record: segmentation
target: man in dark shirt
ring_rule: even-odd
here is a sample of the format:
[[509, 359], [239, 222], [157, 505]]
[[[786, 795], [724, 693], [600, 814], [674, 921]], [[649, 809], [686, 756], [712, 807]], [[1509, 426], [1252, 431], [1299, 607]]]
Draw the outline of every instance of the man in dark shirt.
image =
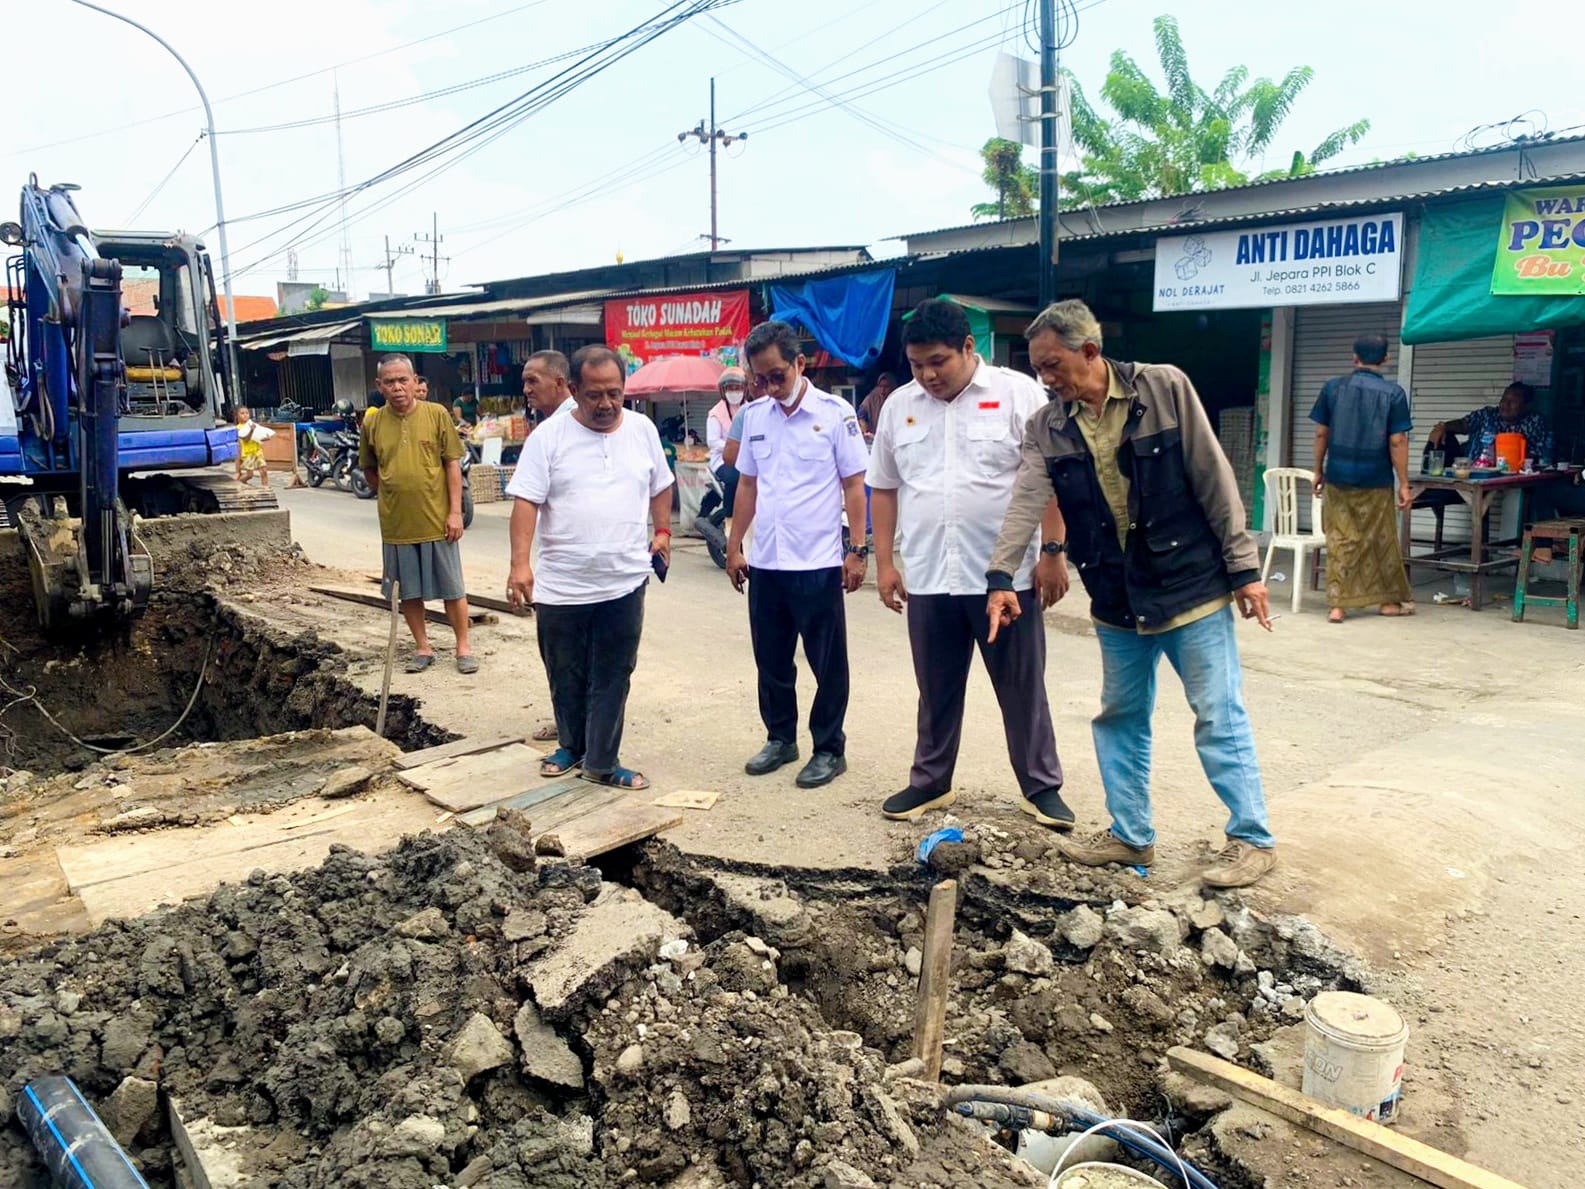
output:
[[1478, 457], [1485, 434], [1518, 433], [1525, 437], [1527, 455], [1538, 460], [1540, 466], [1550, 465], [1554, 455], [1553, 435], [1544, 418], [1529, 408], [1535, 391], [1531, 385], [1516, 381], [1505, 389], [1498, 405], [1477, 409], [1457, 420], [1435, 424], [1427, 437], [1430, 445], [1439, 447], [1448, 433], [1467, 435], [1469, 457]]
[[1407, 510], [1412, 502], [1408, 477], [1408, 432], [1412, 428], [1407, 393], [1381, 375], [1389, 344], [1382, 335], [1366, 334], [1355, 340], [1353, 374], [1328, 380], [1310, 414], [1316, 424], [1314, 488], [1325, 500], [1328, 622], [1342, 623], [1348, 610], [1375, 605], [1385, 617], [1413, 614], [1412, 597], [1399, 551], [1397, 511]]

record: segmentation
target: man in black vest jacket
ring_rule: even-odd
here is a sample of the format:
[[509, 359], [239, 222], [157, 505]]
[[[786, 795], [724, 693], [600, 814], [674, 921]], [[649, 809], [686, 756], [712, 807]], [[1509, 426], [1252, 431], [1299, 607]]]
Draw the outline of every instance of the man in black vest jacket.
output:
[[1053, 398], [1026, 426], [1020, 470], [987, 575], [992, 638], [1021, 613], [1010, 578], [1054, 491], [1067, 527], [1066, 549], [1088, 592], [1103, 663], [1102, 706], [1092, 729], [1112, 827], [1088, 837], [1058, 843], [1066, 858], [1091, 867], [1116, 863], [1147, 868], [1155, 858], [1149, 782], [1156, 667], [1164, 654], [1179, 675], [1196, 718], [1195, 741], [1207, 778], [1230, 812], [1226, 845], [1201, 879], [1216, 888], [1248, 886], [1277, 862], [1242, 684], [1232, 605], [1270, 631], [1269, 599], [1233, 473], [1188, 376], [1173, 366], [1114, 362], [1101, 355], [1101, 327], [1085, 303], [1065, 300], [1042, 311], [1026, 330], [1032, 364]]

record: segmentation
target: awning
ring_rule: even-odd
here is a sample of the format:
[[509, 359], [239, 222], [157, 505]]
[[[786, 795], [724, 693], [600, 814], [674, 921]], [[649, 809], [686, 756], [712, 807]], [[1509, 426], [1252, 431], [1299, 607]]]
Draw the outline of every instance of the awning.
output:
[[[312, 353], [326, 353], [329, 341], [361, 327], [362, 318], [332, 323], [276, 334], [268, 334], [264, 337], [237, 341], [239, 348], [245, 350], [259, 350], [277, 347], [284, 344], [292, 344], [299, 347], [293, 354]], [[317, 351], [301, 349], [312, 343], [322, 344], [325, 349]]]
[[896, 278], [896, 270], [889, 268], [788, 285], [772, 284], [769, 289], [775, 318], [803, 325], [825, 349], [857, 368], [868, 368], [880, 356], [889, 323]]
[[1497, 194], [1448, 205], [1427, 207], [1421, 223], [1414, 280], [1404, 317], [1401, 341], [1410, 344], [1456, 341], [1585, 324], [1585, 299], [1578, 297], [1492, 296], [1491, 292], [1494, 258], [1504, 210], [1504, 195]]
[[[1029, 319], [1037, 312], [1032, 306], [984, 297], [945, 293], [939, 298], [960, 306], [966, 313], [977, 353], [988, 362], [995, 363], [995, 318], [1004, 314]], [[913, 310], [903, 314], [902, 321], [907, 322], [913, 317]]]
[[608, 295], [611, 290], [590, 290], [544, 296], [432, 305], [381, 310], [369, 315], [383, 320], [487, 317], [497, 315], [525, 314], [533, 311], [581, 305]]

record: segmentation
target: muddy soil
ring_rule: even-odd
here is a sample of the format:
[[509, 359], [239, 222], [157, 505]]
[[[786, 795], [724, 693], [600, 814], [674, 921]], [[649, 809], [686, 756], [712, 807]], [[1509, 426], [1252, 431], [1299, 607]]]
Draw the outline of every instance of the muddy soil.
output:
[[[941, 1113], [933, 1088], [898, 1075], [909, 1044], [924, 895], [934, 875], [904, 867], [887, 877], [700, 867], [663, 842], [604, 861], [607, 874], [565, 858], [536, 856], [524, 822], [412, 838], [383, 859], [337, 850], [321, 868], [289, 877], [258, 874], [203, 901], [42, 946], [0, 966], [0, 1109], [6, 1118], [28, 1078], [65, 1071], [97, 1102], [155, 1187], [176, 1183], [167, 1102], [176, 1101], [183, 1120], [226, 1129], [254, 1184], [289, 1187], [535, 1186], [828, 1184], [1033, 1185], [1034, 1177], [964, 1121]], [[1231, 901], [1131, 902], [1013, 892], [970, 873], [959, 908], [946, 1080], [1027, 1083], [1062, 1073], [1089, 1077], [1115, 1110], [1197, 1127], [1204, 1115], [1161, 1105], [1160, 1055], [1174, 1042], [1206, 1044], [1245, 1057], [1293, 1014], [1290, 1000], [1352, 981], [1317, 936], [1292, 922], [1264, 922]], [[0, 1134], [0, 1184], [43, 1188], [39, 1167], [14, 1122]], [[970, 843], [995, 856], [1004, 839], [970, 833]], [[1218, 1167], [1208, 1138], [1187, 1148]]]

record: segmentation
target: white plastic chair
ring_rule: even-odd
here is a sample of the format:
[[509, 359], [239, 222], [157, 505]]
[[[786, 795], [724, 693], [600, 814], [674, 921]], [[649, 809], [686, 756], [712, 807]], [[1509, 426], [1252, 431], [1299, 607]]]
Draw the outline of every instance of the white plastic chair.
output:
[[[1322, 501], [1314, 493], [1314, 472], [1302, 468], [1282, 467], [1266, 469], [1265, 479], [1273, 510], [1274, 531], [1267, 548], [1262, 569], [1262, 582], [1266, 581], [1271, 571], [1275, 550], [1286, 549], [1294, 554], [1291, 607], [1294, 614], [1300, 611], [1304, 575], [1311, 573], [1306, 564], [1307, 555], [1314, 550], [1317, 565], [1325, 544], [1322, 516]], [[1300, 531], [1299, 512], [1300, 485], [1310, 496], [1310, 528], [1308, 532]]]

